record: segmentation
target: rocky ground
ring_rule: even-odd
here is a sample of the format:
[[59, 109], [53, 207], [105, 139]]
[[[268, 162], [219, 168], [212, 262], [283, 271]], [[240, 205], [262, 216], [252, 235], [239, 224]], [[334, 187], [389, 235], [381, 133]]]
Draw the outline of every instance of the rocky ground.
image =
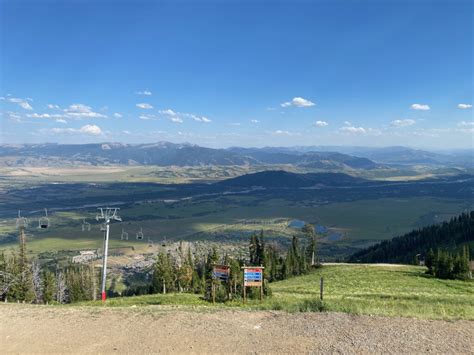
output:
[[208, 353], [212, 352], [227, 353], [235, 352], [242, 353], [264, 352], [269, 353], [309, 353], [313, 352], [366, 353], [418, 353], [422, 352], [445, 353], [474, 353], [474, 322], [468, 321], [449, 322], [399, 318], [360, 316], [338, 313], [304, 313], [290, 314], [282, 312], [265, 311], [195, 310], [159, 306], [120, 308], [112, 308], [61, 306], [42, 306], [11, 304], [1, 304], [0, 309], [0, 347], [2, 353], [49, 353], [53, 352], [96, 353]]

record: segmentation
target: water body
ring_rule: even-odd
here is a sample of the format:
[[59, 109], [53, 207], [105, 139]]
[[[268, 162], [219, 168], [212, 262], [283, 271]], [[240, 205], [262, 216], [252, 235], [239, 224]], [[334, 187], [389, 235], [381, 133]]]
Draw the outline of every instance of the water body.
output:
[[295, 219], [291, 221], [290, 221], [288, 225], [288, 227], [295, 228], [303, 228], [306, 223], [306, 222], [301, 220]]

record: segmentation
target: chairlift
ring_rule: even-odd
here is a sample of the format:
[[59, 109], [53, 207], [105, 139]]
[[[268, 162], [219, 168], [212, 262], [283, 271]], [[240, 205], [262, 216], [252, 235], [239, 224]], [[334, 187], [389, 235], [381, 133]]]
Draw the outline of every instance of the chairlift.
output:
[[91, 231], [91, 227], [90, 223], [85, 220], [85, 218], [83, 219], [82, 228], [82, 232], [89, 231]]
[[26, 217], [22, 217], [21, 214], [20, 210], [18, 210], [18, 218], [16, 220], [16, 224], [17, 228], [22, 227], [27, 228], [29, 223], [27, 218]]
[[149, 239], [148, 240], [148, 247], [153, 247], [154, 245], [154, 244], [153, 240]]
[[49, 228], [50, 224], [50, 222], [48, 216], [47, 210], [45, 207], [45, 216], [39, 218], [38, 224], [38, 228], [42, 229], [46, 229]]
[[141, 227], [140, 229], [136, 234], [136, 239], [139, 240], [143, 240], [144, 236], [142, 229]]
[[106, 231], [107, 227], [106, 229], [106, 223], [102, 223], [101, 225], [100, 223], [100, 231]]
[[121, 240], [128, 240], [128, 234], [122, 227]]

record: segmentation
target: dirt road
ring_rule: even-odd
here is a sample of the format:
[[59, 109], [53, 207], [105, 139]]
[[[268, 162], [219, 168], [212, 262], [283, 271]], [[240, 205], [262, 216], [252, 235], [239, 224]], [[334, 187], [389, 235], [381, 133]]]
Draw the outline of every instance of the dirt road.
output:
[[2, 305], [0, 307], [0, 352], [5, 353], [33, 352], [38, 353], [64, 352], [85, 353], [153, 353], [158, 352], [191, 353], [230, 352], [249, 353], [255, 352], [280, 353], [336, 352], [349, 353], [383, 352], [402, 353], [434, 352], [439, 353], [474, 353], [474, 322], [466, 321], [449, 322], [420, 320], [404, 318], [391, 318], [360, 316], [337, 313], [303, 313], [293, 314], [265, 311], [252, 312], [244, 311], [193, 311], [158, 307], [136, 308], [93, 308], [20, 305]]

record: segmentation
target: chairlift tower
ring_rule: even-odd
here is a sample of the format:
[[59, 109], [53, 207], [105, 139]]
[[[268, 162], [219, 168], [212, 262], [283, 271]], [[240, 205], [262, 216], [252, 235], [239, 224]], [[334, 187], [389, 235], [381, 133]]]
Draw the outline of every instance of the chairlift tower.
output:
[[105, 290], [106, 286], [106, 271], [107, 265], [108, 247], [110, 224], [111, 221], [123, 221], [118, 215], [119, 208], [111, 208], [107, 207], [105, 208], [98, 208], [99, 212], [96, 216], [96, 220], [99, 221], [103, 220], [105, 225], [104, 238], [104, 252], [103, 259], [102, 276], [101, 295], [102, 301], [106, 301], [106, 294]]

